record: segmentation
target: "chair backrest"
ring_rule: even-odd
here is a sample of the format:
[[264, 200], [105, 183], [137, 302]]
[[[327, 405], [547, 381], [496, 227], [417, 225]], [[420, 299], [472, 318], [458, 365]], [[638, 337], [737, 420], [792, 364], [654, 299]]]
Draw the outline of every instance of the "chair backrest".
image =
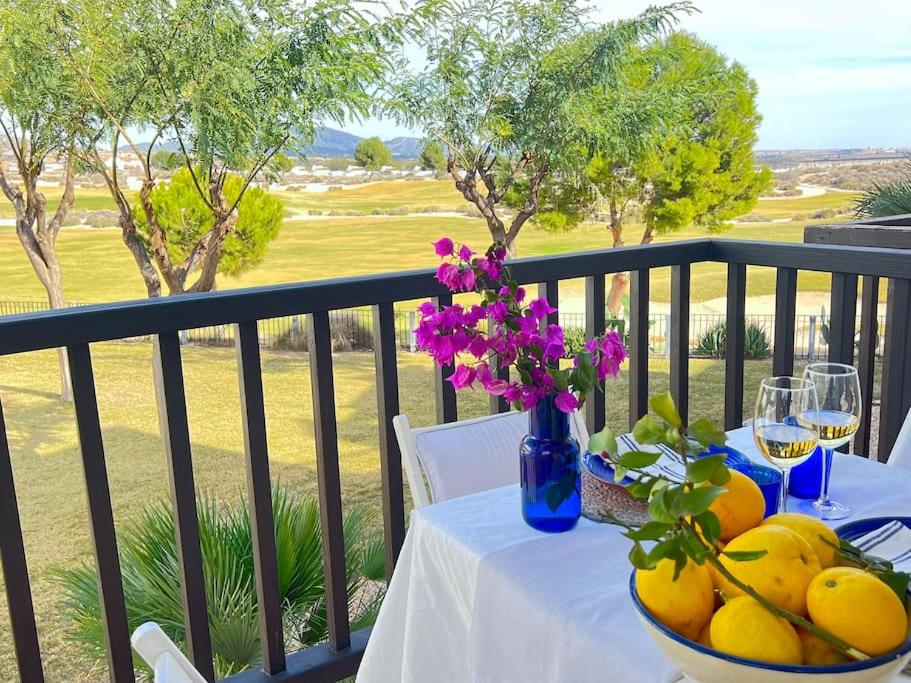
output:
[[[519, 482], [518, 451], [520, 441], [528, 433], [528, 418], [526, 413], [509, 412], [491, 416], [415, 429], [411, 429], [407, 416], [399, 415], [393, 421], [415, 507], [419, 507], [489, 489]], [[582, 417], [577, 411], [569, 417], [571, 432], [584, 450], [588, 436]], [[425, 478], [430, 490], [428, 494]]]
[[175, 644], [155, 622], [145, 622], [132, 633], [131, 642], [133, 648], [153, 671], [153, 683], [207, 683], [204, 678]]
[[887, 464], [904, 469], [911, 469], [911, 410], [905, 419], [902, 427], [890, 453]]

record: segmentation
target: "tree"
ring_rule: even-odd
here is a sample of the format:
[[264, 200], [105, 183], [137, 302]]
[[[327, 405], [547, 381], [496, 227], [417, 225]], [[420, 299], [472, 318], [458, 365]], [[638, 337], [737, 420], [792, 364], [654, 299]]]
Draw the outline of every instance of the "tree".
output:
[[152, 168], [161, 170], [174, 171], [184, 166], [184, 162], [182, 156], [178, 153], [167, 150], [161, 149], [153, 152], [150, 158], [150, 164]]
[[[424, 0], [416, 9], [425, 19], [426, 67], [417, 74], [401, 68], [386, 101], [386, 109], [402, 122], [421, 127], [448, 149], [447, 169], [460, 193], [482, 213], [493, 240], [504, 243], [512, 256], [516, 253], [516, 240], [522, 227], [539, 209], [542, 190], [548, 178], [573, 169], [580, 149], [587, 146], [579, 115], [584, 106], [580, 99], [596, 86], [611, 87], [622, 73], [621, 64], [631, 47], [665, 33], [679, 13], [693, 11], [689, 2], [650, 8], [636, 18], [602, 25], [592, 24], [586, 9], [576, 2], [563, 0], [500, 0], [465, 4], [457, 0]], [[521, 199], [508, 225], [499, 211], [507, 195], [521, 186]]]
[[293, 160], [286, 154], [282, 152], [277, 152], [268, 163], [265, 169], [266, 176], [273, 181], [280, 181], [285, 173], [289, 171], [293, 168], [294, 164]]
[[[238, 230], [238, 207], [254, 180], [290, 142], [311, 140], [316, 121], [344, 119], [350, 112], [366, 113], [371, 102], [370, 89], [385, 69], [387, 43], [398, 34], [399, 17], [379, 21], [342, 0], [326, 0], [305, 6], [292, 0], [254, 0], [240, 4], [232, 0], [150, 0], [138, 4], [130, 0], [73, 0], [67, 3], [67, 21], [60, 24], [61, 39], [70, 41], [67, 61], [96, 105], [97, 122], [87, 156], [104, 178], [119, 209], [123, 238], [135, 258], [150, 296], [160, 296], [162, 279], [170, 294], [212, 291], [229, 236]], [[176, 144], [195, 191], [211, 215], [210, 229], [199, 236], [182, 260], [176, 261], [152, 199], [157, 180], [149, 151], [143, 152], [132, 137], [136, 128], [151, 130], [154, 142], [171, 138]], [[119, 176], [117, 155], [106, 160], [99, 142], [107, 138], [115, 148], [124, 142], [142, 166], [142, 184], [137, 205], [126, 199]], [[230, 198], [226, 183], [234, 173], [243, 177], [237, 193]], [[142, 222], [147, 239], [139, 231]]]
[[[594, 142], [580, 182], [565, 184], [553, 205], [568, 218], [560, 228], [573, 228], [579, 216], [590, 214], [598, 207], [606, 207], [612, 243], [615, 247], [625, 244], [623, 233], [628, 218], [634, 213], [645, 224], [639, 243], [650, 244], [656, 234], [670, 233], [693, 223], [715, 232], [729, 227], [727, 220], [749, 211], [772, 179], [769, 169], [758, 170], [753, 150], [761, 117], [756, 108], [757, 86], [740, 64], [729, 61], [713, 47], [686, 33], [677, 33], [642, 49], [636, 48], [634, 57], [625, 63], [624, 89], [592, 91], [589, 101], [596, 111], [584, 119], [598, 127], [590, 129], [589, 138]], [[608, 300], [609, 310], [618, 314], [629, 282], [626, 272], [615, 274]], [[599, 113], [623, 111], [638, 112], [636, 123], [619, 129], [603, 126], [612, 119]]]
[[[168, 184], [157, 184], [151, 194], [151, 202], [160, 227], [166, 238], [166, 245], [172, 262], [185, 262], [201, 238], [212, 230], [214, 217], [196, 190], [189, 169], [183, 168], [175, 172]], [[283, 203], [260, 188], [252, 187], [245, 192], [238, 205], [238, 214], [236, 228], [226, 236], [219, 262], [219, 273], [235, 276], [252, 269], [262, 261], [269, 243], [278, 235], [284, 216]], [[224, 182], [224, 191], [227, 199], [232, 202], [237, 198], [243, 183], [243, 177], [231, 173]], [[142, 238], [148, 242], [152, 237], [144, 212], [134, 207], [137, 217], [137, 227]]]
[[431, 140], [424, 143], [420, 153], [418, 162], [420, 166], [427, 170], [442, 171], [446, 169], [446, 155], [441, 146], [437, 143]]
[[371, 137], [359, 141], [355, 149], [354, 156], [357, 163], [366, 169], [372, 171], [377, 171], [391, 161], [392, 157], [391, 151], [382, 141], [379, 137]]
[[[63, 275], [56, 245], [59, 232], [74, 203], [74, 177], [76, 125], [85, 114], [85, 104], [63, 66], [55, 44], [48, 40], [48, 34], [57, 17], [58, 6], [54, 3], [35, 3], [28, 0], [10, 0], [0, 5], [0, 128], [14, 158], [14, 176], [8, 171], [0, 157], [0, 190], [15, 210], [17, 236], [36, 275], [47, 294], [50, 308], [57, 309], [66, 306], [63, 288]], [[62, 165], [63, 192], [57, 207], [51, 214], [47, 207], [48, 199], [38, 188], [38, 181], [52, 161]], [[72, 400], [72, 391], [65, 349], [61, 348], [59, 354], [62, 400]]]

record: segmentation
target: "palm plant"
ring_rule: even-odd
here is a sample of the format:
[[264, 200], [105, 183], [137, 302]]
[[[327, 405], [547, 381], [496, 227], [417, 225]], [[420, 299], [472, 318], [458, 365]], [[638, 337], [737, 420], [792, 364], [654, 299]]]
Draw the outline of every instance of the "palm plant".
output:
[[[251, 529], [246, 501], [223, 503], [213, 496], [204, 496], [198, 503], [200, 541], [203, 560], [210, 631], [217, 675], [221, 678], [261, 663]], [[321, 532], [318, 507], [313, 499], [296, 497], [279, 484], [274, 490], [272, 501], [277, 549], [279, 594], [282, 606], [286, 649], [302, 649], [327, 639]], [[120, 561], [130, 630], [149, 620], [157, 622], [176, 643], [186, 643], [173, 519], [170, 505], [160, 502], [148, 505], [120, 535]], [[348, 597], [353, 630], [371, 624], [384, 594], [385, 560], [382, 536], [371, 529], [368, 510], [358, 506], [347, 513], [344, 520]], [[63, 606], [71, 621], [69, 636], [80, 644], [89, 658], [104, 660], [105, 648], [97, 581], [93, 564], [85, 563], [74, 568], [58, 568], [53, 573], [65, 593]]]
[[906, 165], [909, 175], [903, 180], [882, 185], [874, 183], [873, 188], [865, 192], [855, 203], [855, 215], [862, 217], [884, 217], [905, 214], [911, 214], [911, 160]]

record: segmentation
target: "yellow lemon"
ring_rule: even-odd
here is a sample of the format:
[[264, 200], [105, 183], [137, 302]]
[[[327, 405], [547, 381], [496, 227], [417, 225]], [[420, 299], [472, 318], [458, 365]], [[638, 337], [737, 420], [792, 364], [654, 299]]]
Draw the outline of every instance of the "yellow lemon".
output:
[[710, 631], [711, 621], [707, 623], [700, 633], [697, 642], [702, 645], [708, 648], [713, 648], [710, 635]]
[[827, 642], [818, 636], [802, 628], [798, 627], [796, 630], [800, 639], [803, 653], [803, 660], [805, 664], [819, 666], [830, 666], [845, 663], [851, 660], [847, 656], [841, 653]]
[[[725, 552], [757, 551], [765, 550], [766, 554], [760, 559], [737, 561], [723, 553], [720, 557], [721, 564], [740, 581], [750, 586], [777, 607], [788, 610], [802, 616], [807, 614], [806, 596], [809, 583], [821, 570], [818, 559], [809, 543], [800, 535], [784, 527], [771, 525], [753, 528], [726, 544]], [[744, 595], [743, 591], [719, 573], [715, 571], [714, 576], [719, 589], [729, 598]]]
[[713, 616], [710, 627], [710, 639], [714, 649], [735, 656], [769, 662], [784, 664], [800, 664], [803, 658], [801, 643], [795, 630], [787, 620], [772, 613], [750, 597], [743, 596], [731, 599]]
[[908, 626], [908, 618], [900, 599], [885, 583], [875, 576], [856, 568], [844, 567], [834, 567], [823, 571], [810, 583], [807, 595], [809, 613], [815, 624], [867, 654], [873, 656], [881, 655], [894, 649], [904, 642]]
[[746, 531], [760, 524], [765, 513], [765, 501], [761, 490], [754, 481], [742, 473], [730, 470], [731, 478], [723, 487], [728, 490], [712, 502], [709, 510], [716, 514], [721, 524], [721, 533], [720, 537], [722, 541], [729, 541]]
[[837, 562], [837, 549], [840, 541], [834, 531], [819, 519], [806, 515], [794, 513], [779, 513], [766, 518], [761, 525], [768, 525], [773, 524], [785, 527], [799, 534], [808, 542], [815, 552], [823, 569], [835, 566]]
[[677, 581], [673, 580], [675, 564], [673, 560], [665, 559], [659, 561], [654, 570], [636, 570], [636, 587], [639, 598], [652, 615], [665, 626], [692, 640], [697, 639], [701, 631], [711, 618], [714, 598], [712, 581], [705, 567], [688, 561], [678, 576]]

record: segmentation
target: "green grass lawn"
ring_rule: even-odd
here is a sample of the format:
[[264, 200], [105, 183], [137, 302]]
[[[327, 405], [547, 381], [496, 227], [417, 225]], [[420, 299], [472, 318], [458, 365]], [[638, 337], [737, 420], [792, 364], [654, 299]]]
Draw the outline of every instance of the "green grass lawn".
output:
[[[0, 358], [0, 385], [9, 436], [43, 652], [49, 681], [91, 681], [103, 679], [103, 673], [78, 657], [78, 649], [64, 638], [65, 616], [58, 610], [59, 591], [47, 576], [49, 567], [91, 559], [81, 467], [71, 406], [57, 401], [56, 357], [48, 351]], [[151, 346], [146, 343], [108, 343], [93, 345], [98, 396], [115, 517], [119, 527], [149, 501], [167, 496], [167, 478], [156, 418], [150, 368]], [[184, 367], [197, 488], [233, 498], [244, 491], [242, 440], [235, 357], [232, 349], [184, 347]], [[309, 495], [317, 490], [307, 355], [267, 353], [262, 357], [272, 475], [297, 492]], [[343, 493], [346, 505], [362, 502], [378, 507], [380, 490], [373, 355], [349, 352], [334, 357]], [[402, 409], [416, 426], [430, 424], [434, 419], [430, 361], [422, 355], [402, 353], [399, 359]], [[692, 364], [691, 415], [723, 418], [723, 362], [696, 359]], [[609, 384], [608, 423], [622, 428], [627, 421], [626, 374]], [[0, 681], [16, 679], [5, 601], [0, 606]], [[459, 397], [460, 418], [484, 415], [488, 404], [485, 394], [464, 391]], [[770, 361], [747, 362], [746, 404], [751, 404], [760, 378], [770, 374]], [[651, 391], [667, 388], [667, 362], [652, 360]]]

